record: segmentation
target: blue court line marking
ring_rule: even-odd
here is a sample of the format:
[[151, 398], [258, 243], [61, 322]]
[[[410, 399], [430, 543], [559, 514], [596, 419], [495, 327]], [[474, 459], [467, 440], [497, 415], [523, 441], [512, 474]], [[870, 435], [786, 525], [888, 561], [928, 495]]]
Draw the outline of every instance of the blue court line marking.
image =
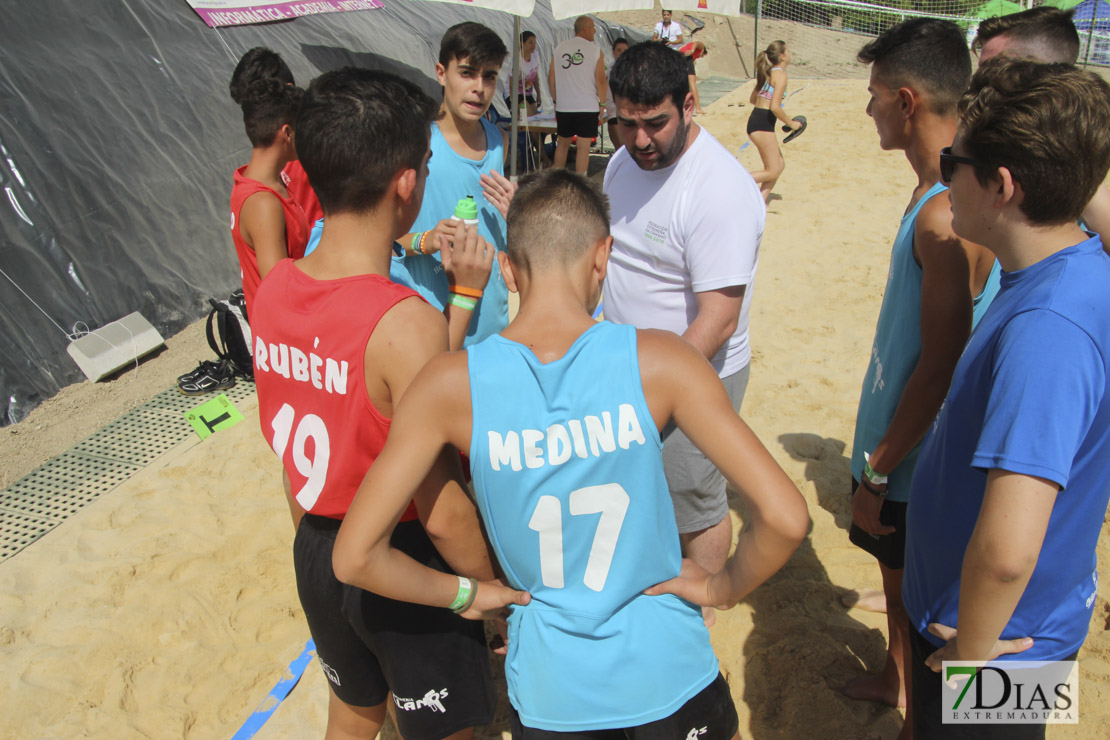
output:
[[[802, 90], [807, 86], [803, 85], [803, 86], [792, 92], [786, 96], [787, 101], [788, 99]], [[743, 144], [738, 151], [738, 154], [752, 143], [749, 141]]]
[[302, 652], [288, 667], [280, 680], [235, 734], [231, 740], [247, 740], [255, 735], [297, 684], [301, 678], [315, 651], [314, 641], [310, 638]]

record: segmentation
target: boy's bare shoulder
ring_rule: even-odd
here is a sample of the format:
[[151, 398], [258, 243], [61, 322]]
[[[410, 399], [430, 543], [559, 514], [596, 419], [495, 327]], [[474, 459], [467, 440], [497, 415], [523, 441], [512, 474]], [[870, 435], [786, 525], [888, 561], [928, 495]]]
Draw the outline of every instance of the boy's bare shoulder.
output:
[[952, 224], [952, 215], [949, 191], [946, 190], [937, 194], [924, 204], [918, 214], [914, 229], [914, 250], [920, 255], [921, 249], [953, 248], [957, 245], [970, 255], [977, 255], [986, 251], [986, 247], [964, 240], [955, 233]]
[[382, 316], [372, 336], [378, 343], [387, 342], [392, 345], [407, 345], [413, 342], [422, 343], [423, 340], [430, 340], [437, 343], [441, 336], [446, 341], [447, 329], [445, 317], [442, 313], [418, 296], [410, 296], [399, 301]]
[[384, 377], [412, 378], [427, 361], [448, 348], [447, 328], [445, 316], [416, 295], [403, 299], [390, 308], [379, 320], [366, 345], [366, 368], [368, 375], [373, 372]]
[[649, 371], [655, 374], [666, 375], [672, 372], [680, 371], [690, 363], [704, 360], [698, 350], [680, 336], [670, 331], [657, 329], [637, 329], [637, 348], [642, 374]]

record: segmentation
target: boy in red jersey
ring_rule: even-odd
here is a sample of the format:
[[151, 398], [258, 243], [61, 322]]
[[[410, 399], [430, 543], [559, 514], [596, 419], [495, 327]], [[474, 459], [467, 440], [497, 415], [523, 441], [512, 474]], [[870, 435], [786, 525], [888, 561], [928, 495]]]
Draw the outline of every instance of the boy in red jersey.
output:
[[231, 197], [231, 234], [240, 265], [248, 319], [254, 318], [254, 298], [261, 280], [278, 261], [288, 256], [302, 256], [308, 239], [309, 225], [304, 211], [287, 188], [283, 172], [285, 166], [297, 160], [293, 129], [304, 91], [280, 77], [267, 76], [275, 61], [285, 67], [274, 52], [257, 46], [244, 54], [236, 68], [230, 84], [231, 98], [242, 107], [245, 129], [252, 146], [251, 158], [247, 165], [236, 170]]
[[[308, 88], [297, 123], [302, 163], [327, 217], [318, 249], [302, 260], [281, 259], [259, 287], [253, 330], [255, 368], [262, 432], [283, 463], [295, 519], [302, 508], [293, 548], [298, 592], [330, 690], [327, 737], [376, 737], [385, 716], [388, 697], [392, 695], [398, 729], [407, 740], [469, 737], [472, 727], [490, 722], [495, 703], [482, 628], [443, 610], [401, 604], [337, 582], [330, 563], [334, 538], [359, 485], [385, 441], [393, 411], [413, 376], [432, 357], [448, 348], [444, 317], [410, 290], [388, 280], [393, 240], [409, 228], [421, 205], [429, 155], [429, 127], [436, 105], [414, 86], [388, 74], [350, 68], [324, 74]], [[475, 511], [459, 481], [458, 452], [445, 450], [398, 524], [394, 544], [431, 567], [485, 579], [494, 576]], [[455, 236], [455, 280], [464, 286], [483, 279], [484, 241], [462, 225]]]

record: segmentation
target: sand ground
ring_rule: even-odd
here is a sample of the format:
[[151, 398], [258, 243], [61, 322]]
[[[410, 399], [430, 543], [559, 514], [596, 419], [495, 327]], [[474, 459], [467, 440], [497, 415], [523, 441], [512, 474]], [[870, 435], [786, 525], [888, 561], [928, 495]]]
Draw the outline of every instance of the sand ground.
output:
[[[245, 421], [206, 440], [186, 442], [0, 566], [0, 738], [228, 738], [236, 731], [302, 650], [308, 635], [293, 584], [290, 550], [292, 531], [281, 491], [278, 465], [259, 433], [256, 406], [244, 402]], [[873, 126], [862, 110], [868, 97], [860, 80], [792, 80], [788, 111], [808, 115], [809, 130], [785, 149], [788, 166], [771, 202], [755, 288], [751, 329], [754, 368], [742, 413], [806, 497], [813, 522], [811, 535], [783, 570], [742, 604], [720, 616], [712, 637], [740, 712], [742, 735], [757, 738], [894, 738], [902, 718], [895, 709], [846, 700], [835, 689], [860, 671], [880, 667], [884, 650], [884, 617], [843, 609], [837, 598], [845, 588], [881, 585], [875, 562], [847, 542], [848, 457], [856, 402], [885, 281], [889, 246], [915, 179], [901, 154], [880, 152]], [[139, 367], [140, 385], [131, 370], [107, 384], [73, 386], [36, 411], [24, 423], [0, 431], [0, 473], [7, 484], [148, 396], [167, 387], [205, 354], [202, 328], [195, 325], [171, 342], [171, 349]], [[1102, 586], [1081, 663], [1081, 724], [1050, 729], [1049, 738], [1110, 737], [1110, 603]], [[326, 685], [315, 663], [257, 738], [320, 737], [326, 717]], [[749, 83], [716, 103], [698, 120], [735, 153], [746, 141]], [[504, 735], [504, 694], [498, 722], [478, 734], [485, 739]], [[738, 157], [750, 169], [758, 168], [758, 155], [750, 145]], [[1098, 555], [1104, 568], [1110, 548], [1103, 541]]]

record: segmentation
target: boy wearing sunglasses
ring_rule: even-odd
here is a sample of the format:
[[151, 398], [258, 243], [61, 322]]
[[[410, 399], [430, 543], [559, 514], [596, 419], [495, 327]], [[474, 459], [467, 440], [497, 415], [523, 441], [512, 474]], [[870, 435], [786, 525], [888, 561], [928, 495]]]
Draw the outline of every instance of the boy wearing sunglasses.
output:
[[873, 118], [883, 150], [902, 150], [918, 178], [894, 243], [885, 292], [858, 409], [851, 464], [853, 480], [851, 541], [878, 559], [884, 591], [860, 606], [887, 612], [889, 641], [886, 660], [881, 673], [857, 677], [841, 689], [850, 698], [882, 702], [894, 706], [906, 705], [907, 688], [904, 679], [908, 625], [901, 601], [907, 505], [920, 443], [940, 407], [953, 370], [973, 326], [973, 316], [986, 307], [998, 285], [995, 259], [985, 248], [961, 239], [953, 232], [946, 188], [939, 180], [939, 151], [952, 142], [956, 127], [956, 105], [971, 76], [971, 64], [963, 32], [952, 22], [920, 18], [893, 27], [860, 50], [859, 61], [872, 64], [867, 112]]
[[943, 661], [1073, 661], [1087, 634], [1098, 583], [1095, 549], [1110, 495], [1110, 262], [1097, 235], [1082, 230], [1075, 221], [1110, 169], [1110, 87], [1101, 78], [1071, 66], [1001, 58], [982, 64], [961, 102], [958, 136], [939, 158], [941, 176], [950, 183], [954, 231], [962, 237], [986, 244], [1003, 267], [1001, 288], [958, 362], [947, 398], [922, 449], [910, 501], [904, 597], [912, 628], [915, 737], [960, 738], [959, 730], [974, 730], [973, 737], [1044, 738], [1044, 725], [942, 725], [940, 669]]

